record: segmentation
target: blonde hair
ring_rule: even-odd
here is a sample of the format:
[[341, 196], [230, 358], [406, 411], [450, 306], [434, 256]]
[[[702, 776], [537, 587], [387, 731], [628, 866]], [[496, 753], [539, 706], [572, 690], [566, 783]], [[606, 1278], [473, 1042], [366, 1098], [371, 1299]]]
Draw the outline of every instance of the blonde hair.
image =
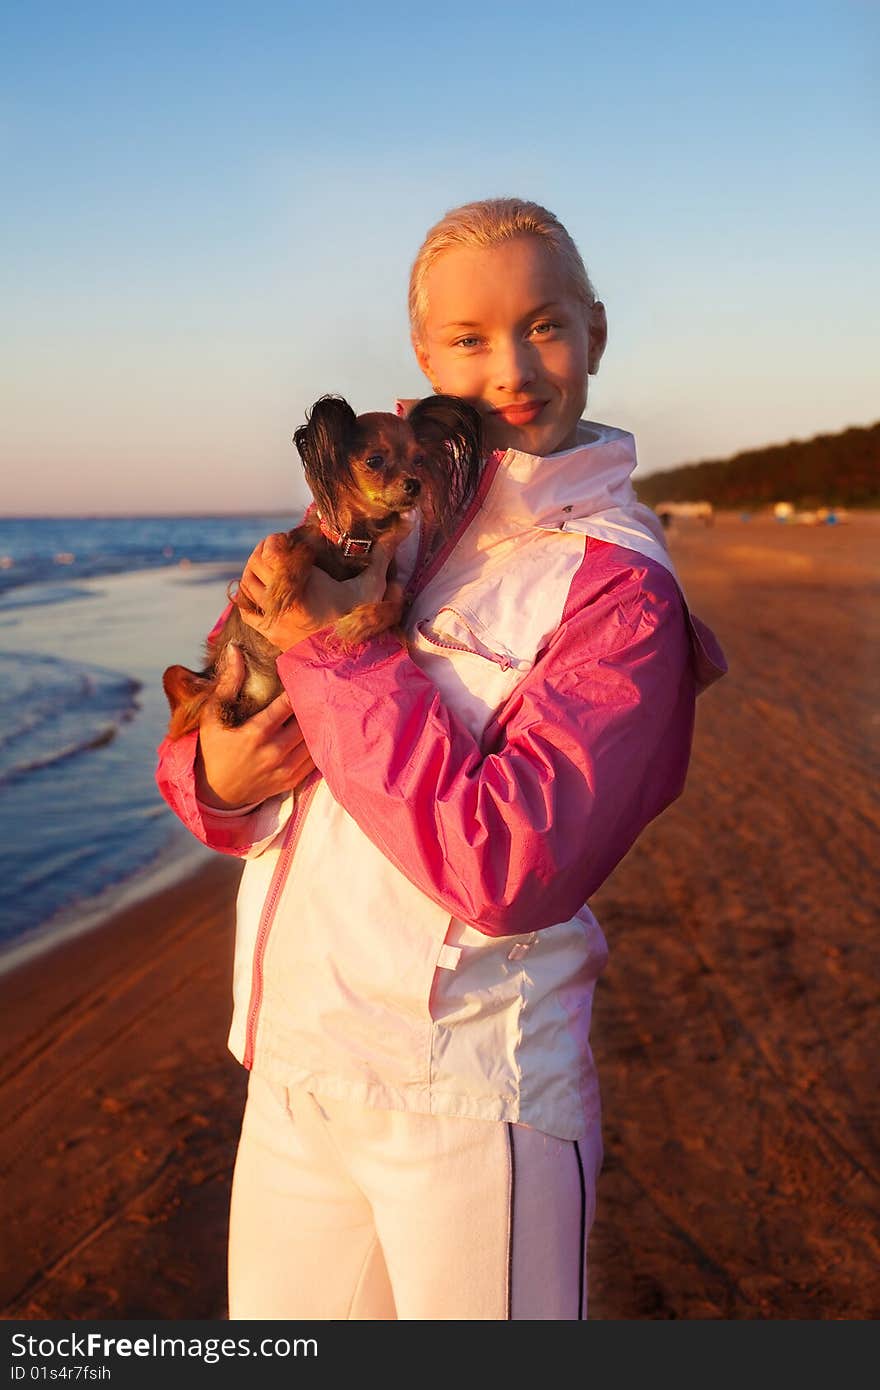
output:
[[419, 341], [427, 311], [426, 279], [429, 268], [448, 249], [458, 246], [489, 248], [520, 235], [529, 234], [541, 237], [554, 253], [567, 276], [574, 293], [588, 311], [596, 301], [597, 297], [575, 242], [553, 213], [535, 202], [513, 198], [495, 198], [470, 203], [450, 210], [428, 232], [412, 266], [409, 288], [409, 313], [413, 341]]

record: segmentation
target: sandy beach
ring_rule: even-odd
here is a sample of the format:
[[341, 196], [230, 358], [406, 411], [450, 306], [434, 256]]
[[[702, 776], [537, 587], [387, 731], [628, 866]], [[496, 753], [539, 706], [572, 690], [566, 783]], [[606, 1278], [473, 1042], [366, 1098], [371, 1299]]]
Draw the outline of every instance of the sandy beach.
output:
[[[669, 543], [692, 607], [719, 634], [731, 674], [700, 701], [693, 762], [686, 793], [644, 836], [592, 902], [611, 946], [611, 961], [598, 991], [593, 1038], [604, 1094], [606, 1157], [591, 1248], [591, 1318], [867, 1318], [879, 1316], [880, 1190], [876, 1069], [880, 1031], [876, 889], [877, 652], [879, 515], [854, 515], [846, 526], [808, 528], [721, 515], [713, 528], [676, 522]], [[247, 1078], [226, 1051], [236, 862], [216, 857], [185, 879], [0, 978], [7, 1047], [0, 1077], [3, 1254], [0, 1260], [0, 1309], [4, 1318], [224, 1318], [227, 1197]]]

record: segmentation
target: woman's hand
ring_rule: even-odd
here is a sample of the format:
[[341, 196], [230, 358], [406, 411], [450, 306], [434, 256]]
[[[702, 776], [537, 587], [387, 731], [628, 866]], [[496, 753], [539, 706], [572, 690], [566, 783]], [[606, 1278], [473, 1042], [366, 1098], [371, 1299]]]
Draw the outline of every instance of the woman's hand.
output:
[[236, 695], [245, 677], [245, 661], [241, 649], [230, 643], [224, 670], [213, 697], [205, 706], [200, 724], [196, 770], [196, 794], [201, 803], [220, 809], [232, 809], [260, 802], [272, 796], [295, 789], [315, 767], [304, 741], [286, 693], [282, 693], [264, 709], [237, 728], [228, 728], [219, 719], [219, 702]]
[[[369, 564], [360, 575], [344, 581], [336, 581], [317, 566], [312, 568], [301, 602], [287, 609], [275, 619], [268, 619], [260, 612], [250, 612], [242, 606], [239, 611], [244, 622], [257, 630], [281, 651], [286, 651], [315, 633], [331, 625], [361, 604], [381, 600], [386, 593], [388, 566], [403, 535], [398, 527], [393, 537], [376, 539]], [[246, 565], [239, 587], [257, 610], [263, 610], [262, 599], [286, 553], [285, 537], [279, 534], [267, 536], [253, 551]]]

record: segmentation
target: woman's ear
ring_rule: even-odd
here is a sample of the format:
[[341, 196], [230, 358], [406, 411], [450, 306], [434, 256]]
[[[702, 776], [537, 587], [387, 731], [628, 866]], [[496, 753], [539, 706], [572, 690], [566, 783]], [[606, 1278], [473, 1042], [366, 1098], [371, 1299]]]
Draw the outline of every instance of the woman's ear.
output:
[[588, 373], [592, 375], [598, 371], [599, 365], [606, 346], [608, 333], [605, 306], [600, 301], [596, 301], [590, 308], [588, 316], [589, 345], [588, 356]]

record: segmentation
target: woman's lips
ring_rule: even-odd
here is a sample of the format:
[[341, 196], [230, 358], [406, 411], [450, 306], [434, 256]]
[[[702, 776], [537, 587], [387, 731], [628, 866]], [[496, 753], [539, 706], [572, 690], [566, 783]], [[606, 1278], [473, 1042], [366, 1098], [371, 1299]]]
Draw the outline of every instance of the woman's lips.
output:
[[504, 419], [509, 425], [524, 425], [533, 422], [544, 408], [547, 401], [532, 401], [524, 403], [496, 408], [491, 413]]

